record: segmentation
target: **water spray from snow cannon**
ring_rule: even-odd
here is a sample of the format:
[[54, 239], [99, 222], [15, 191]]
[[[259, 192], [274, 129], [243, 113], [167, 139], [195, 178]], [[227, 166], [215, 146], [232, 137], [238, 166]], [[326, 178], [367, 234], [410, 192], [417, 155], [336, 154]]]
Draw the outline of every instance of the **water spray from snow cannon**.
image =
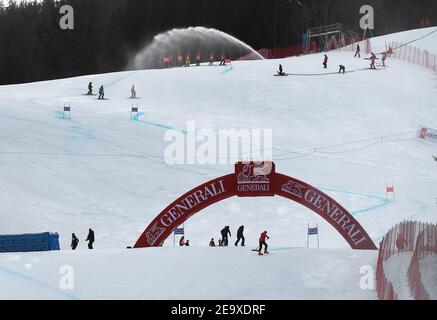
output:
[[175, 61], [178, 54], [180, 54], [185, 58], [187, 54], [191, 56], [193, 62], [196, 55], [200, 53], [203, 62], [207, 62], [211, 53], [215, 55], [215, 61], [218, 61], [221, 54], [224, 53], [227, 58], [235, 59], [243, 56], [252, 53], [253, 59], [265, 59], [260, 54], [247, 44], [240, 40], [226, 33], [216, 29], [201, 27], [197, 27], [193, 27], [178, 29], [173, 29], [156, 35], [151, 42], [138, 52], [129, 64], [129, 69], [142, 69], [157, 68], [161, 67], [160, 59], [164, 57], [171, 57]]

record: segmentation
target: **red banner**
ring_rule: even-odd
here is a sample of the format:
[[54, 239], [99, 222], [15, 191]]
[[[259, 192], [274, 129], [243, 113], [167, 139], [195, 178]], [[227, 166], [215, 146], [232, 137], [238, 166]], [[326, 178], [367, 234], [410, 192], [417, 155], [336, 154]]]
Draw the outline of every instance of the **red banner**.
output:
[[285, 197], [293, 201], [300, 203], [318, 214], [335, 228], [349, 244], [353, 249], [377, 249], [370, 237], [358, 222], [348, 211], [332, 198], [321, 191], [302, 181], [280, 174], [276, 174], [275, 181], [275, 194], [281, 196]]
[[275, 172], [275, 166], [273, 162], [264, 162], [258, 163], [252, 162], [240, 163], [235, 164], [235, 173], [218, 178], [205, 183], [191, 190], [176, 200], [161, 212], [149, 225], [137, 241], [134, 248], [142, 247], [161, 246], [167, 237], [171, 235], [173, 230], [184, 223], [190, 217], [201, 210], [217, 202], [233, 196], [246, 197], [273, 196], [278, 195], [299, 203], [320, 215], [338, 231], [353, 249], [377, 249], [375, 245], [367, 233], [352, 215], [336, 201], [321, 191], [306, 183], [285, 175]]

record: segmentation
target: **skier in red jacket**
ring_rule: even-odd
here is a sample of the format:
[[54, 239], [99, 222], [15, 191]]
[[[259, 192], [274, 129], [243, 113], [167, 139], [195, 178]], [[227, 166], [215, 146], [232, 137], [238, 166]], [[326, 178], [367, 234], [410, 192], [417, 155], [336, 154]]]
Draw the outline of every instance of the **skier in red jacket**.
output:
[[221, 63], [220, 61], [220, 66], [225, 66], [226, 64], [226, 59], [225, 54], [223, 51], [220, 57]]
[[183, 58], [181, 53], [179, 53], [177, 57], [178, 65], [181, 67], [183, 64]]
[[182, 236], [179, 241], [179, 246], [185, 246], [186, 244], [184, 236]]
[[376, 56], [372, 51], [370, 59], [371, 60], [370, 69], [374, 69], [376, 70], [375, 62], [376, 60]]
[[328, 58], [328, 57], [325, 53], [324, 57], [324, 61], [323, 64], [324, 68], [327, 68]]
[[266, 244], [266, 239], [269, 239], [269, 236], [267, 235], [267, 231], [265, 231], [261, 233], [259, 240], [259, 244], [258, 255], [263, 255], [262, 250], [263, 245], [264, 247], [264, 254], [268, 254], [269, 252], [267, 251], [268, 247], [267, 242]]

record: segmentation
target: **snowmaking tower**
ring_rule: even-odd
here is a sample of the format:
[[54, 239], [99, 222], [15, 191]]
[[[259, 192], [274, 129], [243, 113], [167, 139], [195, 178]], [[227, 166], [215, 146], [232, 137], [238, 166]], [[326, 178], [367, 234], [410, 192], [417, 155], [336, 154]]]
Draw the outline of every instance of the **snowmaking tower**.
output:
[[307, 31], [304, 52], [307, 54], [313, 51], [312, 44], [317, 44], [318, 51], [322, 50], [327, 51], [348, 45], [348, 44], [353, 43], [359, 40], [359, 37], [357, 33], [344, 27], [344, 25], [340, 23], [331, 24], [317, 27], [309, 28]]

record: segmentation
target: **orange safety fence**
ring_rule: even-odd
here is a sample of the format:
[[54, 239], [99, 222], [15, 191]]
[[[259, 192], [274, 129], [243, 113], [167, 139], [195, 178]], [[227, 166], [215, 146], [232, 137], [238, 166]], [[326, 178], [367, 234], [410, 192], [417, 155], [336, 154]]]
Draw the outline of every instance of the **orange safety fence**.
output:
[[424, 67], [433, 71], [437, 72], [437, 54], [431, 54], [428, 50], [422, 49], [415, 47], [392, 41], [386, 45], [386, 51], [390, 57], [398, 59]]
[[429, 294], [426, 289], [423, 281], [422, 274], [420, 268], [420, 261], [428, 256], [437, 254], [437, 226], [430, 224], [425, 224], [423, 229], [417, 238], [415, 249], [414, 249], [411, 262], [408, 271], [408, 279], [411, 292], [414, 298], [418, 300], [430, 300]]
[[436, 235], [437, 235], [437, 226], [415, 221], [404, 221], [390, 229], [381, 242], [378, 256], [376, 276], [376, 286], [378, 298], [382, 300], [393, 300], [398, 298], [392, 284], [388, 279], [383, 267], [384, 262], [394, 255], [403, 252], [412, 252], [412, 257], [408, 272], [408, 277], [411, 293], [415, 299], [429, 299], [429, 295], [426, 291], [421, 279], [422, 279], [419, 263], [420, 259], [430, 255], [437, 253]]

